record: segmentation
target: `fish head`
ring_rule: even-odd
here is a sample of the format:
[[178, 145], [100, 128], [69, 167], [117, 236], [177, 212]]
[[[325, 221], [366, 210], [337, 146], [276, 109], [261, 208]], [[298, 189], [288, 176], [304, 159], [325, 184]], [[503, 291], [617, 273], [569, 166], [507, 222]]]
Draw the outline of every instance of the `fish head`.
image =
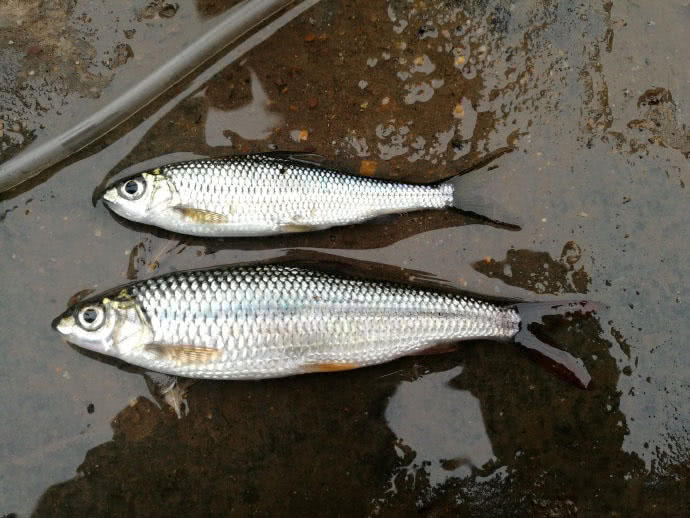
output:
[[107, 188], [102, 197], [107, 207], [119, 215], [129, 220], [144, 223], [152, 223], [157, 215], [174, 205], [175, 190], [170, 180], [157, 168], [150, 172], [145, 172], [122, 180]]
[[78, 303], [74, 305], [53, 321], [53, 328], [60, 333], [65, 340], [78, 346], [95, 352], [121, 358], [125, 358], [139, 350], [146, 344], [151, 341], [152, 335], [151, 328], [144, 314], [132, 297], [124, 289], [118, 297], [112, 298], [105, 296]]

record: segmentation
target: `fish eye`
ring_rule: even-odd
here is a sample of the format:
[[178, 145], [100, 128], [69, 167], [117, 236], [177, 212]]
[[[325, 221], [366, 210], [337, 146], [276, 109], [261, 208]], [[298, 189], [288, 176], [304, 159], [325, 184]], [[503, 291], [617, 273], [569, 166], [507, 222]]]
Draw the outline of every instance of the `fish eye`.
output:
[[136, 193], [138, 189], [138, 185], [136, 181], [132, 180], [130, 180], [125, 184], [124, 189], [128, 194], [132, 195], [136, 194]]
[[135, 200], [139, 198], [143, 195], [145, 188], [145, 183], [140, 179], [130, 179], [122, 184], [120, 187], [120, 194], [126, 199], [131, 200]]
[[78, 322], [81, 327], [88, 331], [94, 331], [101, 327], [105, 320], [105, 315], [104, 310], [101, 306], [89, 305], [91, 306], [86, 306], [80, 309], [78, 313]]

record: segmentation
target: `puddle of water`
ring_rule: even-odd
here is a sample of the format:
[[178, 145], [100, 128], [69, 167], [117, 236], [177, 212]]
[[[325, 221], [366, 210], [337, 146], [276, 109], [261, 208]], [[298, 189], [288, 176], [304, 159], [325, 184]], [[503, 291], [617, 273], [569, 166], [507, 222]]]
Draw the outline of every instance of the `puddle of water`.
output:
[[278, 115], [268, 110], [271, 102], [255, 73], [250, 70], [251, 86], [251, 103], [233, 110], [225, 111], [212, 107], [207, 112], [204, 132], [207, 144], [212, 147], [233, 145], [230, 136], [234, 133], [247, 140], [262, 140], [268, 138], [273, 130], [281, 124], [282, 118]]
[[494, 459], [491, 443], [485, 429], [479, 401], [468, 391], [458, 391], [449, 387], [449, 381], [462, 373], [462, 366], [446, 372], [428, 374], [413, 382], [402, 381], [389, 401], [385, 414], [388, 425], [399, 440], [399, 453], [402, 458], [406, 449], [415, 452], [413, 464], [407, 468], [413, 473], [417, 469], [425, 470], [430, 486], [435, 488], [451, 477], [464, 478], [471, 474], [473, 468], [481, 468]]
[[[690, 51], [679, 45], [689, 7], [679, 0], [659, 6], [556, 2], [540, 5], [491, 1], [472, 4], [399, 2], [342, 4], [325, 0], [292, 21], [266, 29], [146, 109], [141, 117], [42, 176], [35, 184], [0, 198], [1, 281], [3, 286], [0, 384], [6, 411], [0, 430], [0, 512], [43, 515], [158, 512], [313, 513], [314, 507], [351, 515], [409, 513], [411, 509], [446, 515], [519, 514], [547, 515], [652, 513], [678, 517], [687, 505], [688, 439], [687, 298], [688, 241], [674, 238], [685, 225], [688, 173], [686, 150]], [[579, 391], [548, 374], [510, 344], [470, 343], [449, 355], [410, 358], [360, 371], [253, 383], [199, 383], [190, 390], [191, 414], [180, 421], [148, 400], [141, 376], [80, 354], [59, 341], [48, 325], [74, 293], [179, 269], [278, 258], [289, 248], [313, 260], [315, 251], [338, 255], [340, 266], [365, 276], [445, 285], [491, 296], [532, 300], [590, 298], [604, 305], [597, 318], [551, 329], [552, 338], [585, 362], [594, 380], [591, 391]], [[117, 176], [172, 159], [274, 149], [312, 150], [329, 156], [337, 166], [381, 177], [426, 183], [484, 163], [495, 201], [520, 218], [520, 232], [494, 227], [466, 214], [425, 212], [387, 218], [365, 225], [269, 239], [225, 239], [211, 243], [124, 222], [90, 203], [95, 189]], [[143, 47], [132, 47], [135, 57], [143, 55], [163, 20], [137, 32]], [[424, 82], [430, 97], [407, 104], [406, 97]], [[25, 63], [18, 57], [3, 73], [18, 74]], [[215, 2], [198, 2], [207, 11], [213, 15]]]

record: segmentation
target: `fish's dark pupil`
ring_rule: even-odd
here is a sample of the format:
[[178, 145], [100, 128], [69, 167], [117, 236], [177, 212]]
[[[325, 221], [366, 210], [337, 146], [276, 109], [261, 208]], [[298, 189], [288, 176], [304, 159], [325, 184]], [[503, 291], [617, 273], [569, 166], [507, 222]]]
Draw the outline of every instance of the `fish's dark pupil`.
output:
[[130, 180], [125, 185], [125, 190], [128, 194], [132, 195], [136, 193], [138, 189], [138, 185], [136, 181]]
[[97, 313], [95, 309], [89, 308], [84, 311], [83, 316], [83, 320], [87, 323], [92, 323], [96, 320], [97, 316]]

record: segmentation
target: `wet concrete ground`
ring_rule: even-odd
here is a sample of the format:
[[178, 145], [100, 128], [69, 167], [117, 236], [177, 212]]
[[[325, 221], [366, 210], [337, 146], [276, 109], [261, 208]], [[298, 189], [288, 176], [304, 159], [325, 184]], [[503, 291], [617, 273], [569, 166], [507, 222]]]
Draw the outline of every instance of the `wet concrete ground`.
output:
[[[197, 78], [186, 81], [116, 131], [28, 184], [0, 196], [1, 361], [0, 514], [49, 515], [188, 513], [363, 515], [651, 515], [682, 516], [687, 509], [690, 474], [687, 326], [689, 243], [687, 236], [690, 71], [690, 48], [685, 44], [690, 6], [682, 0], [661, 3], [585, 2], [377, 2], [324, 0], [267, 38], [250, 36], [240, 51], [225, 55]], [[100, 289], [178, 269], [281, 258], [290, 249], [287, 260], [317, 260], [365, 276], [447, 286], [490, 296], [539, 300], [589, 298], [604, 305], [597, 318], [548, 330], [554, 339], [585, 362], [594, 380], [590, 391], [579, 390], [548, 373], [511, 345], [472, 341], [449, 355], [410, 358], [357, 371], [257, 382], [199, 382], [189, 390], [190, 415], [181, 420], [153, 402], [139, 373], [89, 357], [61, 342], [48, 325], [78, 290]], [[448, 212], [407, 214], [359, 226], [278, 238], [201, 241], [125, 222], [90, 200], [100, 185], [129, 172], [174, 159], [273, 149], [316, 151], [343, 168], [383, 177], [424, 183], [482, 166], [495, 201], [515, 216], [519, 231], [493, 226], [470, 216]], [[8, 3], [0, 9], [2, 161], [99, 102], [86, 93], [97, 84], [102, 99], [139, 77], [150, 59], [162, 60], [184, 42], [174, 34], [197, 34], [230, 4], [222, 2], [179, 2], [173, 13], [161, 2], [92, 3], [88, 1]], [[47, 34], [46, 19], [61, 12], [69, 29]], [[115, 63], [121, 42], [143, 59]], [[81, 51], [93, 61], [84, 72], [75, 64]], [[64, 52], [65, 41], [80, 42], [74, 54]], [[177, 33], [165, 26], [180, 20]]]

